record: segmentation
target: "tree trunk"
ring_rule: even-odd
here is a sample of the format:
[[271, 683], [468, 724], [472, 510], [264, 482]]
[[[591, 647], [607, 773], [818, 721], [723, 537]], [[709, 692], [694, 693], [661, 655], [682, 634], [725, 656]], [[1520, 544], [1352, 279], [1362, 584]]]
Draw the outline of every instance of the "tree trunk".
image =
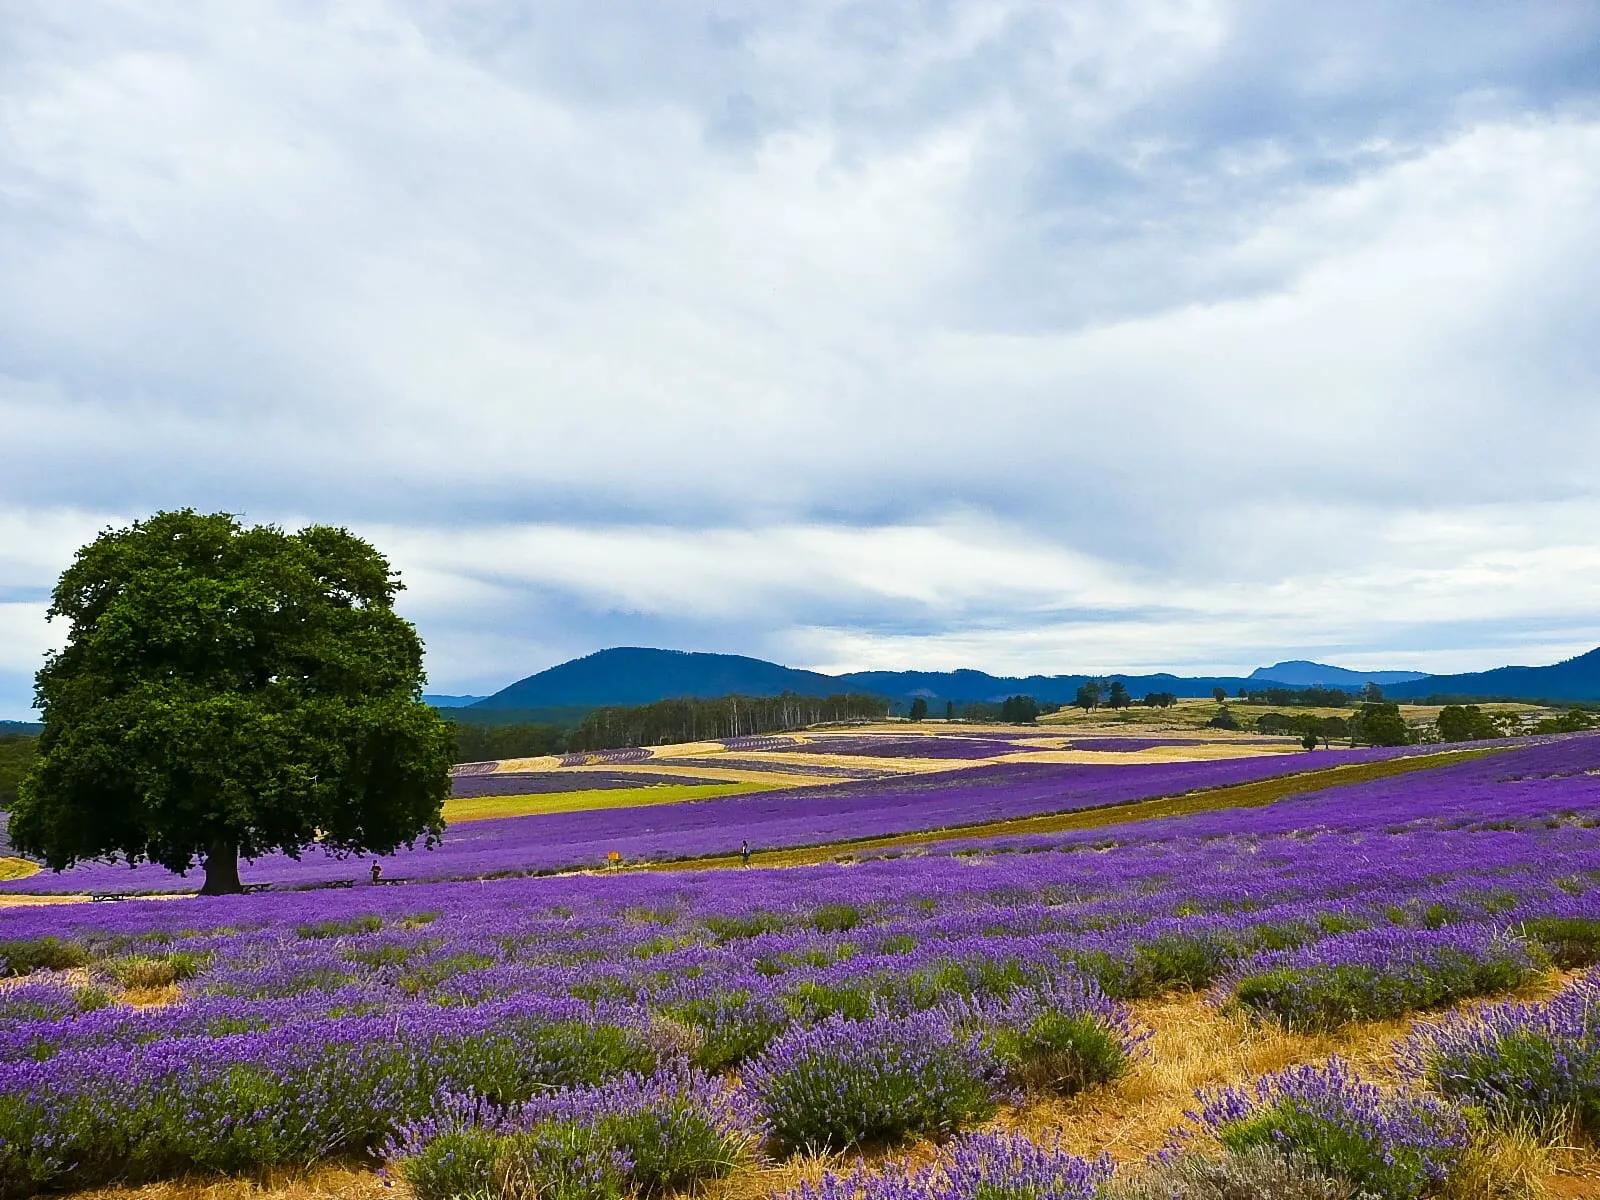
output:
[[199, 894], [204, 895], [240, 894], [243, 890], [238, 869], [237, 846], [232, 843], [217, 841], [210, 845], [204, 862], [205, 880]]

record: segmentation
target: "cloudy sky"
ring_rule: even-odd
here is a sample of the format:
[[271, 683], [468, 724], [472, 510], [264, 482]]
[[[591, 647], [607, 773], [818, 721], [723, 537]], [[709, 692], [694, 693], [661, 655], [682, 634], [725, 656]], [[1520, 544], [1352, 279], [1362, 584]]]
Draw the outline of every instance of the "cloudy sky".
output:
[[1287, 656], [1438, 670], [1550, 661], [1600, 644], [1600, 7], [1593, 3], [882, 3], [437, 0], [0, 0], [0, 717], [25, 715], [38, 659], [62, 634], [43, 620], [48, 589], [76, 546], [103, 526], [184, 504], [287, 523], [340, 522], [374, 539], [402, 570], [436, 691], [485, 691], [574, 655], [616, 643], [737, 651], [817, 668], [974, 666], [999, 671], [1246, 669]]

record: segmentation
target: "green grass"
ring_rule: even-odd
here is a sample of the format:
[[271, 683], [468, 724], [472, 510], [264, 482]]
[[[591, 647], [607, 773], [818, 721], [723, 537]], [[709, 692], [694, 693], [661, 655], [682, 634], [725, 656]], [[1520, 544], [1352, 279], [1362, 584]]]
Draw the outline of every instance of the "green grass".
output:
[[493, 818], [672, 804], [772, 789], [773, 785], [753, 783], [709, 783], [689, 785], [656, 785], [617, 789], [597, 789], [550, 794], [494, 796], [455, 799], [445, 802], [444, 815], [448, 824]]

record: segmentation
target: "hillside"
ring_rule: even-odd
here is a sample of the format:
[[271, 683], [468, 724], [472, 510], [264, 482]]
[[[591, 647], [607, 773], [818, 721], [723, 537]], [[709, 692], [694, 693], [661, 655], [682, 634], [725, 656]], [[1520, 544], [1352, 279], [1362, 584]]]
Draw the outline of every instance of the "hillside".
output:
[[1433, 695], [1450, 696], [1479, 696], [1521, 699], [1574, 700], [1600, 700], [1600, 647], [1576, 657], [1548, 666], [1508, 666], [1480, 672], [1429, 676], [1413, 682], [1384, 688], [1389, 697], [1399, 699]]
[[743, 656], [632, 647], [607, 649], [558, 665], [518, 681], [472, 706], [476, 710], [643, 704], [674, 697], [711, 697], [735, 694], [767, 696], [786, 692], [822, 696], [848, 689], [836, 678]]
[[941, 672], [903, 671], [859, 671], [836, 676], [793, 668], [745, 656], [630, 647], [608, 649], [564, 663], [523, 679], [462, 711], [481, 712], [515, 709], [638, 704], [679, 697], [707, 698], [735, 694], [765, 697], [787, 692], [820, 697], [843, 692], [865, 692], [907, 702], [919, 696], [934, 702], [999, 701], [1010, 695], [1027, 694], [1044, 703], [1070, 704], [1079, 686], [1092, 678], [1121, 680], [1137, 698], [1155, 690], [1188, 697], [1207, 696], [1219, 685], [1231, 694], [1248, 682], [1242, 677], [1180, 677], [1172, 674], [1091, 676], [1080, 674], [1052, 676], [1005, 677], [972, 670]]
[[1310, 687], [1338, 687], [1355, 690], [1370, 682], [1385, 687], [1427, 678], [1426, 673], [1410, 671], [1361, 671], [1304, 660], [1289, 660], [1266, 667], [1257, 668], [1249, 677], [1251, 681]]
[[1232, 694], [1248, 683], [1243, 677], [1182, 677], [1167, 673], [1148, 675], [1091, 675], [1079, 674], [1050, 676], [1004, 677], [973, 670], [959, 670], [950, 672], [886, 671], [849, 672], [836, 678], [850, 690], [866, 691], [899, 699], [920, 697], [940, 701], [998, 701], [1012, 695], [1026, 694], [1043, 703], [1071, 704], [1079, 687], [1092, 679], [1123, 682], [1136, 699], [1149, 692], [1166, 691], [1181, 697], [1209, 696], [1217, 686]]

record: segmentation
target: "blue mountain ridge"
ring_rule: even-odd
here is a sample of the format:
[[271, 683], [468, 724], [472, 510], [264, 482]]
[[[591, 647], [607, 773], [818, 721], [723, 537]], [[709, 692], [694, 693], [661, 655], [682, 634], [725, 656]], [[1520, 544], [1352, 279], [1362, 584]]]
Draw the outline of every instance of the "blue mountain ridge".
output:
[[1309, 686], [1305, 667], [1341, 673], [1318, 677], [1329, 685], [1354, 689], [1371, 678], [1393, 699], [1437, 694], [1521, 697], [1532, 699], [1600, 699], [1600, 650], [1548, 667], [1511, 667], [1466, 675], [1426, 676], [1411, 672], [1359, 672], [1300, 662], [1281, 664], [1294, 679], [1266, 678], [1274, 668], [1260, 669], [1248, 677], [1104, 674], [998, 676], [975, 670], [935, 671], [859, 671], [834, 675], [792, 668], [747, 656], [619, 646], [578, 658], [526, 677], [471, 706], [474, 711], [639, 704], [675, 697], [711, 697], [731, 694], [774, 695], [787, 691], [805, 695], [865, 692], [904, 702], [921, 696], [932, 702], [994, 701], [1022, 693], [1046, 703], [1070, 703], [1080, 685], [1090, 679], [1121, 680], [1136, 699], [1149, 692], [1166, 691], [1184, 697], [1209, 696], [1217, 686], [1233, 695], [1242, 687]]

